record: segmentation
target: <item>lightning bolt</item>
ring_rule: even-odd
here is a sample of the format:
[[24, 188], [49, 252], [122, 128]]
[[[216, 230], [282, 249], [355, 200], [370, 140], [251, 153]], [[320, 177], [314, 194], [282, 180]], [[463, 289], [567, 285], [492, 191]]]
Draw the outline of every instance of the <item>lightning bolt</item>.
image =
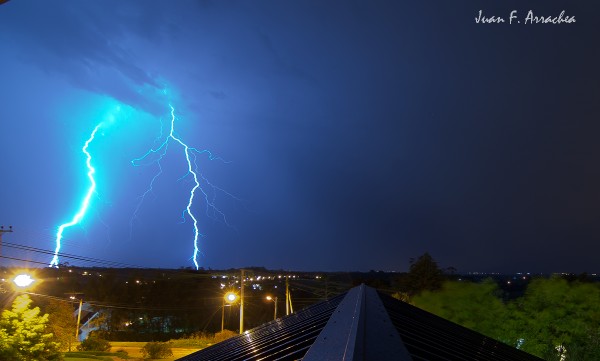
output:
[[59, 260], [58, 256], [61, 246], [61, 242], [64, 230], [77, 224], [82, 220], [86, 213], [89, 206], [92, 195], [95, 193], [96, 187], [96, 182], [94, 178], [95, 170], [91, 163], [92, 157], [88, 151], [88, 147], [94, 139], [97, 132], [103, 124], [101, 121], [94, 129], [82, 148], [82, 152], [86, 155], [86, 165], [88, 170], [87, 175], [90, 185], [82, 201], [78, 211], [70, 221], [59, 226], [56, 235], [56, 246], [54, 255], [49, 265], [51, 267], [53, 266], [58, 267]]
[[[155, 181], [162, 175], [163, 171], [161, 163], [162, 158], [165, 156], [168, 146], [168, 136], [165, 141], [156, 149], [151, 149], [145, 154], [141, 157], [133, 160], [131, 162], [133, 166], [139, 166], [139, 163], [147, 157], [152, 154], [158, 154], [158, 158], [156, 161], [159, 170], [153, 177], [150, 183], [149, 187], [142, 195], [138, 197], [139, 201], [133, 213], [133, 215], [130, 221], [130, 240], [132, 239], [133, 233], [133, 229], [134, 221], [138, 218], [137, 215], [147, 195], [153, 193], [153, 189]], [[156, 138], [155, 142], [161, 140], [163, 133], [163, 125], [161, 120], [161, 126], [160, 135]]]
[[[183, 223], [188, 216], [193, 222], [193, 253], [192, 257], [195, 268], [199, 269], [198, 256], [200, 252], [198, 242], [202, 235], [199, 231], [197, 216], [192, 212], [196, 195], [199, 191], [206, 202], [206, 215], [214, 219], [219, 217], [227, 226], [231, 227], [224, 214], [215, 204], [217, 190], [237, 200], [233, 195], [213, 185], [198, 171], [197, 158], [199, 154], [206, 154], [209, 160], [223, 160], [219, 157], [215, 157], [209, 150], [201, 150], [189, 146], [175, 133], [175, 123], [177, 119], [174, 107], [169, 103], [171, 119], [168, 133], [162, 142], [156, 148], [152, 148], [142, 156], [131, 161], [134, 167], [149, 163], [144, 161], [148, 158], [154, 158], [153, 162], [157, 163], [158, 171], [152, 179], [148, 188], [140, 197], [132, 218], [130, 222], [130, 238], [133, 231], [133, 223], [146, 197], [153, 192], [154, 185], [163, 172], [161, 161], [166, 154], [171, 141], [182, 146], [187, 164], [187, 172], [180, 179], [191, 175], [193, 179], [193, 186], [189, 192], [187, 204], [182, 212]], [[97, 124], [84, 144], [81, 151], [86, 155], [87, 176], [90, 184], [77, 212], [70, 221], [59, 226], [56, 235], [56, 246], [54, 254], [49, 266], [58, 267], [59, 257], [64, 231], [68, 228], [80, 223], [85, 216], [90, 204], [92, 195], [96, 192], [95, 169], [92, 165], [92, 156], [88, 150], [96, 135], [103, 125], [108, 122], [109, 124], [115, 121], [114, 115], [110, 115], [109, 119]], [[201, 185], [201, 181], [213, 190], [212, 198]], [[163, 137], [163, 125], [161, 121], [161, 131], [155, 143], [160, 142]], [[121, 111], [119, 106], [116, 111]]]
[[199, 251], [198, 244], [199, 231], [197, 224], [197, 220], [191, 210], [196, 190], [200, 187], [198, 180], [197, 174], [192, 167], [192, 163], [190, 159], [190, 147], [186, 144], [179, 138], [174, 135], [175, 111], [174, 107], [170, 104], [171, 110], [171, 126], [169, 136], [172, 139], [176, 141], [182, 146], [184, 147], [184, 151], [186, 159], [188, 166], [188, 172], [193, 175], [194, 182], [194, 186], [191, 190], [189, 200], [187, 205], [186, 210], [189, 216], [193, 221], [194, 236], [193, 243], [194, 248], [193, 257], [193, 261], [197, 269], [199, 268], [197, 260], [197, 256]]
[[187, 205], [181, 214], [184, 221], [186, 214], [193, 222], [193, 252], [192, 259], [197, 270], [199, 266], [197, 258], [199, 253], [198, 241], [201, 236], [198, 226], [198, 221], [192, 210], [193, 205], [196, 193], [199, 189], [203, 193], [207, 202], [207, 207], [214, 208], [219, 215], [224, 216], [222, 212], [217, 209], [212, 202], [209, 202], [207, 194], [205, 193], [200, 184], [199, 178], [206, 179], [197, 171], [196, 154], [207, 153], [210, 160], [221, 159], [213, 156], [208, 150], [199, 150], [189, 146], [179, 137], [175, 133], [175, 123], [176, 119], [175, 112], [175, 108], [169, 103], [171, 118], [169, 131], [168, 135], [162, 143], [155, 149], [151, 149], [141, 157], [131, 161], [134, 166], [139, 166], [147, 158], [151, 156], [157, 156], [156, 162], [159, 168], [159, 172], [152, 178], [149, 188], [140, 196], [140, 201], [137, 206], [133, 216], [132, 221], [137, 217], [137, 212], [140, 208], [146, 196], [152, 192], [154, 184], [157, 179], [162, 173], [162, 167], [160, 162], [167, 151], [170, 141], [172, 140], [182, 146], [187, 164], [187, 172], [180, 180], [191, 174], [195, 185], [191, 189]]

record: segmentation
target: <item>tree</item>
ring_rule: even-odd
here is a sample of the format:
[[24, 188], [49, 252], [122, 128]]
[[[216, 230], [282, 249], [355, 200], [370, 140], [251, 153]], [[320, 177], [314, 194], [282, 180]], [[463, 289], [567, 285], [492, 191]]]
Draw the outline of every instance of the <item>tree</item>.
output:
[[533, 354], [546, 359], [560, 359], [561, 355], [566, 360], [600, 360], [600, 313], [597, 308], [600, 303], [600, 287], [596, 284], [574, 282], [570, 283], [558, 277], [549, 279], [541, 279], [533, 280], [528, 287], [525, 296], [514, 301], [511, 305], [511, 314], [515, 316], [511, 323], [516, 344], [522, 349]]
[[518, 298], [505, 305], [502, 301], [495, 281], [487, 280], [480, 284], [453, 281], [444, 283], [439, 291], [425, 291], [411, 299], [413, 304], [425, 310], [547, 360], [570, 360], [585, 361], [600, 360], [600, 312], [597, 307], [600, 302], [600, 288], [598, 284], [573, 282], [556, 277], [549, 279], [536, 279], [530, 283], [524, 296]]
[[420, 308], [492, 338], [505, 341], [506, 333], [504, 326], [505, 321], [508, 316], [506, 307], [499, 296], [500, 292], [496, 283], [490, 279], [480, 283], [475, 283], [460, 281], [446, 281], [439, 291], [425, 291], [413, 298], [413, 304]]
[[62, 351], [71, 351], [71, 346], [75, 340], [76, 324], [76, 319], [74, 315], [74, 309], [70, 303], [54, 300], [50, 300], [45, 310], [49, 315], [49, 320], [48, 329], [54, 336], [54, 340], [58, 342]]
[[48, 318], [48, 314], [40, 315], [40, 310], [38, 307], [30, 308], [32, 302], [28, 295], [21, 295], [16, 298], [10, 310], [4, 310], [0, 319], [0, 359], [4, 360], [25, 361], [40, 361], [61, 360], [62, 356], [58, 349], [58, 343], [53, 341], [53, 337], [52, 333], [46, 333]]
[[423, 291], [433, 291], [441, 288], [443, 280], [443, 273], [436, 262], [429, 253], [426, 252], [417, 259], [411, 259], [410, 262], [411, 263], [407, 277], [408, 289], [408, 293], [411, 295], [417, 294]]

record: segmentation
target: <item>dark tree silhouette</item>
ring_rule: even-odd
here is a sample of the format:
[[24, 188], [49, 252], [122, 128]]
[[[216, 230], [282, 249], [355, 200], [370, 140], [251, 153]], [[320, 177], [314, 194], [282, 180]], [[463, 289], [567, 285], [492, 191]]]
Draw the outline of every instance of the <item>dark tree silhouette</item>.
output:
[[442, 270], [439, 268], [437, 263], [428, 252], [415, 259], [411, 257], [410, 264], [410, 268], [406, 279], [407, 285], [407, 290], [412, 296], [426, 290], [431, 291], [436, 290], [441, 288], [444, 279]]

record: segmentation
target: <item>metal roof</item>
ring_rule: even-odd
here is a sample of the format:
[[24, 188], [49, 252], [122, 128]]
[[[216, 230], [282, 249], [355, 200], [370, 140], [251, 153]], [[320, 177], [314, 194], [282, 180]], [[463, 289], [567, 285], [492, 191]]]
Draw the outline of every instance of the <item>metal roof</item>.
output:
[[183, 361], [220, 360], [302, 360], [306, 361], [337, 360], [478, 360], [492, 361], [511, 360], [517, 361], [542, 360], [536, 357], [381, 293], [372, 288], [363, 285], [354, 288], [346, 293], [307, 308], [299, 312], [262, 325], [237, 336], [179, 359]]
[[301, 359], [317, 337], [345, 295], [343, 294], [324, 302], [318, 303], [299, 312], [267, 323], [245, 332], [241, 335], [229, 339], [187, 356], [179, 359], [187, 361], [252, 360], [294, 360]]

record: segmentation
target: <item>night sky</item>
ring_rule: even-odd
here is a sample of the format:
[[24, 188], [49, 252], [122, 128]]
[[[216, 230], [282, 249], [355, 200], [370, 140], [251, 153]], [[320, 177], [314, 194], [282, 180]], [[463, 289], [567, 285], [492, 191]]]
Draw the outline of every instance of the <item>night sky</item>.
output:
[[[79, 1], [36, 1], [12, 0], [0, 5], [0, 168], [0, 224], [13, 225], [15, 232], [4, 236], [4, 241], [53, 251], [57, 227], [73, 218], [89, 185], [82, 147], [99, 121], [105, 124], [89, 147], [98, 184], [87, 213], [79, 225], [66, 229], [61, 250], [69, 254], [150, 267], [192, 267], [193, 235], [191, 218], [182, 218], [193, 183], [182, 146], [171, 140], [152, 190], [140, 201], [160, 168], [153, 153], [135, 166], [130, 162], [165, 141], [170, 123], [170, 103], [176, 110], [175, 134], [190, 146], [213, 153], [195, 153], [205, 195], [199, 193], [192, 208], [201, 231], [199, 266], [214, 269], [254, 266], [276, 269], [329, 271], [407, 270], [409, 258], [428, 252], [444, 267], [454, 266], [458, 271], [533, 272], [600, 272], [600, 5], [595, 1]], [[558, 16], [562, 10], [577, 21], [570, 24], [522, 24], [529, 9], [537, 15]], [[52, 256], [2, 247], [2, 255], [48, 263]], [[478, 10], [505, 18], [506, 24], [476, 24]], [[521, 24], [507, 24], [511, 10], [516, 10]]]

